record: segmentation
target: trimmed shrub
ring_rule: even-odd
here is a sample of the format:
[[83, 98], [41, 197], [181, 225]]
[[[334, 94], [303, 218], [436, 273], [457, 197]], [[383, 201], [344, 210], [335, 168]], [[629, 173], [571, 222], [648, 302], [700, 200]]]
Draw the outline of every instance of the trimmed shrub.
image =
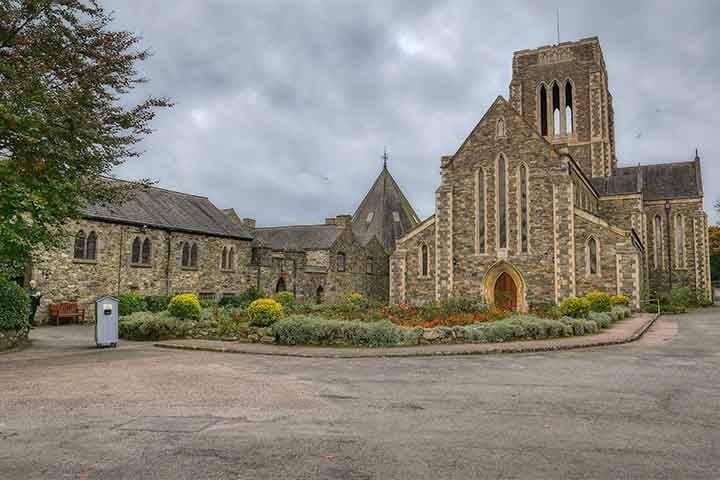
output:
[[120, 316], [125, 316], [133, 314], [133, 313], [147, 311], [147, 307], [144, 297], [138, 294], [130, 292], [120, 294], [118, 298], [119, 302], [119, 306], [118, 307]]
[[610, 301], [612, 306], [629, 306], [630, 301], [628, 297], [624, 295], [620, 294], [618, 294], [610, 297]]
[[151, 296], [145, 296], [145, 302], [147, 311], [157, 313], [166, 310], [168, 307], [170, 300], [169, 296], [156, 295]]
[[621, 306], [615, 306], [611, 311], [611, 313], [616, 315], [618, 318], [618, 320], [626, 318], [628, 318], [631, 316], [631, 312], [630, 308]]
[[29, 296], [20, 286], [13, 282], [5, 280], [0, 280], [0, 330], [25, 330], [30, 328], [29, 316], [31, 309]]
[[282, 305], [284, 309], [292, 308], [295, 303], [295, 296], [292, 292], [285, 291], [279, 292], [275, 294], [273, 298]]
[[345, 298], [345, 303], [357, 305], [364, 303], [365, 299], [364, 297], [361, 293], [357, 292], [353, 292]]
[[189, 294], [179, 294], [172, 298], [168, 307], [169, 314], [180, 319], [190, 319], [195, 320], [200, 318], [201, 310], [201, 306], [197, 296], [191, 293]]
[[611, 326], [613, 322], [617, 320], [617, 315], [612, 312], [590, 312], [588, 315], [588, 320], [596, 322], [597, 326], [602, 329], [607, 328]]
[[136, 313], [123, 317], [119, 323], [119, 333], [120, 337], [128, 340], [151, 341], [180, 338], [190, 335], [194, 327], [194, 322], [188, 321], [180, 320], [171, 316], [169, 312], [154, 313], [148, 312], [136, 312]]
[[283, 306], [275, 300], [268, 298], [261, 298], [252, 302], [247, 309], [247, 312], [250, 318], [249, 325], [261, 327], [269, 326], [283, 318], [284, 314]]
[[440, 301], [438, 305], [442, 313], [449, 316], [454, 315], [470, 313], [483, 313], [488, 310], [488, 306], [476, 300], [460, 297], [453, 297]]
[[603, 292], [597, 291], [591, 291], [586, 294], [584, 298], [589, 302], [590, 311], [595, 312], [605, 312], [610, 311], [611, 307], [611, 299], [609, 294]]
[[400, 327], [387, 320], [372, 322], [329, 320], [311, 316], [296, 316], [276, 322], [272, 327], [272, 331], [279, 343], [290, 345], [301, 345], [305, 344], [316, 345], [347, 345], [371, 347], [377, 347], [413, 344], [417, 344], [419, 334], [413, 329]]
[[562, 315], [577, 318], [582, 318], [586, 317], [590, 309], [590, 304], [588, 300], [574, 296], [571, 296], [563, 299], [559, 306]]

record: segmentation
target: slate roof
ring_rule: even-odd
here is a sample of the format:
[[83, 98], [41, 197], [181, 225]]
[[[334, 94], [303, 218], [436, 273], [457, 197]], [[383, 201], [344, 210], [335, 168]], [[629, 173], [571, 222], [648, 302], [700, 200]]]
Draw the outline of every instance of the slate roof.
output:
[[319, 250], [328, 249], [332, 246], [343, 231], [344, 229], [333, 224], [320, 224], [318, 225], [303, 225], [271, 227], [264, 227], [256, 228], [254, 232], [255, 243], [259, 245], [268, 246], [275, 250], [293, 250], [297, 251], [308, 250]]
[[633, 193], [642, 193], [644, 199], [651, 200], [696, 197], [703, 195], [699, 159], [694, 161], [651, 165], [642, 165], [617, 168], [611, 177], [595, 177], [590, 180], [599, 195], [613, 195]]
[[364, 245], [375, 235], [381, 245], [389, 252], [394, 250], [396, 240], [420, 223], [419, 218], [388, 170], [386, 165], [361, 203], [353, 216], [352, 223], [353, 232]]
[[130, 191], [126, 200], [118, 204], [92, 204], [81, 208], [82, 217], [90, 219], [152, 227], [166, 230], [251, 240], [253, 236], [240, 226], [233, 223], [223, 212], [210, 202], [208, 198], [154, 187], [139, 187]]

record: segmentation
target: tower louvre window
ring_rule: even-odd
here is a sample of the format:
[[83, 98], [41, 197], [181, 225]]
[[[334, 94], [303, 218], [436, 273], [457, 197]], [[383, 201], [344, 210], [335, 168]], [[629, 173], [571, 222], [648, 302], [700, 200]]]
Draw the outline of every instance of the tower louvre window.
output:
[[573, 89], [572, 85], [568, 79], [565, 85], [565, 120], [566, 124], [565, 131], [567, 135], [571, 135], [574, 133], [573, 130]]
[[540, 126], [542, 136], [548, 136], [548, 121], [547, 114], [548, 116], [547, 99], [547, 91], [544, 85], [542, 85], [539, 92]]
[[560, 95], [560, 90], [557, 82], [554, 82], [552, 89], [552, 97], [553, 119], [553, 136], [559, 136], [560, 134]]

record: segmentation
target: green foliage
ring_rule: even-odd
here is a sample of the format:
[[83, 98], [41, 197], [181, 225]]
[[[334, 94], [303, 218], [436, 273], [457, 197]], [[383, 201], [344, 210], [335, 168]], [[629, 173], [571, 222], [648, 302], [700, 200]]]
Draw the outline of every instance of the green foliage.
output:
[[133, 292], [119, 294], [119, 316], [126, 316], [138, 312], [148, 311], [147, 304], [143, 296]]
[[29, 329], [30, 301], [29, 297], [25, 291], [19, 286], [16, 283], [4, 280], [0, 280], [0, 330], [24, 330]]
[[206, 309], [211, 309], [220, 305], [219, 304], [215, 299], [201, 299], [203, 300], [199, 300], [201, 308]]
[[378, 347], [417, 343], [417, 336], [412, 329], [397, 326], [387, 320], [375, 322], [370, 322], [331, 320], [310, 316], [296, 316], [279, 321], [272, 326], [272, 331], [279, 343], [290, 345], [348, 345], [370, 347]]
[[194, 322], [182, 320], [173, 317], [167, 312], [156, 313], [148, 312], [136, 312], [121, 319], [119, 323], [119, 337], [130, 340], [149, 341], [154, 341], [178, 338], [182, 338], [190, 335], [194, 327]]
[[155, 295], [147, 296], [146, 295], [145, 300], [147, 311], [152, 312], [160, 312], [166, 310], [168, 307], [170, 300], [169, 296]]
[[597, 326], [602, 329], [610, 327], [614, 321], [618, 320], [617, 316], [612, 312], [595, 312], [591, 311], [588, 315], [588, 319], [596, 322]]
[[440, 301], [438, 305], [442, 313], [448, 316], [453, 315], [467, 313], [482, 313], [488, 310], [488, 306], [476, 300], [462, 297], [453, 297]]
[[69, 220], [78, 217], [80, 208], [85, 202], [95, 203], [117, 200], [127, 187], [103, 179], [126, 160], [141, 155], [136, 145], [148, 132], [157, 107], [170, 106], [166, 99], [150, 98], [135, 106], [126, 95], [145, 81], [138, 65], [148, 57], [148, 52], [139, 47], [139, 37], [128, 31], [113, 31], [111, 16], [96, 2], [77, 0], [55, 1], [28, 1], [12, 0], [3, 2], [0, 12], [2, 26], [0, 40], [0, 193], [0, 269], [5, 275], [20, 271], [38, 250], [67, 245], [68, 238], [64, 233]]
[[273, 298], [282, 305], [284, 309], [288, 309], [292, 308], [295, 304], [295, 296], [292, 292], [284, 291], [283, 292], [279, 292], [275, 294]]
[[576, 318], [585, 318], [590, 310], [590, 304], [588, 300], [574, 296], [570, 296], [562, 300], [559, 306], [561, 314], [564, 316], [568, 316]]
[[609, 294], [603, 292], [597, 291], [592, 291], [587, 293], [584, 297], [588, 302], [590, 311], [595, 312], [606, 312], [611, 310], [611, 298]]
[[247, 291], [240, 295], [235, 296], [223, 297], [218, 304], [222, 307], [230, 307], [245, 308], [251, 303], [255, 300], [263, 297], [262, 293], [255, 287], [250, 287]]
[[632, 312], [630, 308], [623, 306], [614, 306], [611, 311], [611, 315], [615, 315], [617, 318], [615, 319], [616, 321], [630, 317]]
[[621, 294], [617, 294], [610, 297], [610, 301], [612, 306], [629, 306], [630, 302], [630, 299], [626, 296]]
[[181, 319], [196, 319], [200, 318], [201, 310], [201, 306], [197, 296], [194, 294], [180, 294], [172, 298], [168, 307], [168, 311], [171, 316]]
[[284, 310], [282, 305], [278, 302], [269, 298], [261, 298], [252, 302], [247, 309], [250, 320], [249, 324], [252, 326], [265, 327], [271, 325], [284, 317]]

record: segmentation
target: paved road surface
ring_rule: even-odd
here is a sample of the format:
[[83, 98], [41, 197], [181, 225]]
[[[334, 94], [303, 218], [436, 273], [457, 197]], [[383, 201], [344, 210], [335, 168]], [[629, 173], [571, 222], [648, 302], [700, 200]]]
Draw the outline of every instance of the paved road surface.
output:
[[720, 309], [708, 309], [690, 315], [661, 318], [639, 342], [627, 345], [565, 352], [467, 357], [384, 359], [305, 359], [164, 350], [136, 343], [101, 351], [91, 348], [92, 330], [76, 327], [44, 328], [33, 331], [35, 346], [20, 352], [0, 355], [0, 479], [362, 479], [578, 478], [599, 479], [720, 479]]

